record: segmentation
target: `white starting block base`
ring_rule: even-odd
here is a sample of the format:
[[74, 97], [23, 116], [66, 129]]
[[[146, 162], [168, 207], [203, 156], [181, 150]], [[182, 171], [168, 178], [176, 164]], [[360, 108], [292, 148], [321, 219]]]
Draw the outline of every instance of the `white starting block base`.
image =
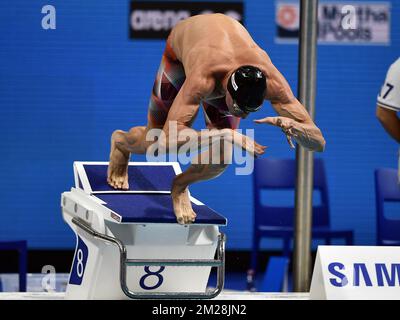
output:
[[[195, 223], [188, 225], [179, 225], [174, 214], [170, 192], [173, 179], [181, 171], [178, 163], [129, 163], [128, 169], [129, 183], [129, 190], [116, 190], [107, 185], [107, 174], [108, 162], [74, 162], [75, 186], [71, 191], [62, 193], [61, 203], [63, 218], [75, 233], [77, 237], [75, 255], [65, 296], [66, 299], [139, 299], [212, 298], [219, 294], [223, 288], [224, 268], [224, 235], [219, 232], [219, 226], [226, 225], [226, 219], [196, 199], [191, 197], [192, 206], [197, 215]], [[207, 291], [208, 281], [212, 267], [218, 267], [217, 287], [213, 292]]]
[[[124, 243], [128, 259], [138, 258], [148, 260], [170, 259], [179, 260], [196, 259], [213, 260], [217, 246], [218, 228], [214, 226], [192, 226], [148, 224], [140, 225], [120, 225], [106, 223], [106, 234], [119, 239]], [[73, 268], [66, 293], [66, 299], [124, 299], [128, 298], [121, 289], [120, 280], [120, 267], [121, 259], [118, 247], [91, 236], [68, 221], [80, 239], [76, 249]], [[126, 270], [126, 281], [129, 291], [146, 294], [150, 292], [164, 293], [177, 292], [205, 292], [210, 273], [212, 267], [192, 267], [170, 266], [166, 267], [154, 266], [149, 267], [143, 266], [129, 266]], [[87, 248], [88, 258], [84, 268], [82, 263], [82, 276], [79, 278], [79, 252], [85, 252], [81, 248], [84, 244]], [[82, 262], [85, 257], [82, 253]], [[74, 278], [74, 274], [78, 276]]]

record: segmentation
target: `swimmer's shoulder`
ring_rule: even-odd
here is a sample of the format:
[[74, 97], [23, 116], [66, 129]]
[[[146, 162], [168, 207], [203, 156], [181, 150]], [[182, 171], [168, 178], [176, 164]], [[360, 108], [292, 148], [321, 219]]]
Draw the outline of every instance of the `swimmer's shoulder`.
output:
[[216, 81], [213, 77], [199, 69], [196, 69], [191, 72], [192, 73], [186, 77], [185, 83], [186, 89], [192, 92], [202, 100], [210, 95], [214, 90], [216, 85]]

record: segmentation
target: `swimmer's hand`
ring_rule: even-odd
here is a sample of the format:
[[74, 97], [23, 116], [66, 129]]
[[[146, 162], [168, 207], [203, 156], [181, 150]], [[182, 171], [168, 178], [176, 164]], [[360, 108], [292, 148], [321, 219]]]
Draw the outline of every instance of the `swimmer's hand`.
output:
[[298, 122], [290, 118], [284, 117], [267, 117], [262, 119], [254, 120], [255, 123], [264, 123], [276, 126], [281, 128], [286, 137], [287, 140], [291, 148], [295, 149], [295, 146], [292, 140], [292, 136], [294, 138], [298, 138], [297, 128], [299, 124]]
[[238, 131], [233, 131], [233, 134], [234, 144], [240, 147], [244, 150], [250, 153], [252, 156], [257, 157], [265, 153], [265, 149], [268, 147], [259, 144], [252, 139], [245, 135], [243, 135], [237, 132]]
[[243, 147], [242, 145], [243, 150], [245, 150], [249, 152], [250, 154], [256, 158], [261, 155], [265, 153], [265, 148], [266, 150], [267, 146], [263, 146], [259, 144], [253, 140], [249, 138], [247, 139], [249, 140], [244, 143], [247, 144]]

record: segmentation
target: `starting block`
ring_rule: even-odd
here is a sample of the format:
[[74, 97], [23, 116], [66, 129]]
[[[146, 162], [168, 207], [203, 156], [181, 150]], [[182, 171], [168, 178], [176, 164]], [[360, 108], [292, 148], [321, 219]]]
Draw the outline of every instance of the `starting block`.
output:
[[[66, 299], [124, 299], [128, 298], [141, 299], [207, 299], [216, 297], [223, 290], [225, 267], [225, 235], [219, 232], [219, 226], [227, 225], [227, 220], [195, 198], [190, 197], [193, 208], [197, 215], [195, 223], [188, 225], [179, 225], [174, 214], [170, 192], [173, 178], [182, 171], [178, 163], [148, 162], [130, 162], [128, 168], [130, 190], [116, 190], [107, 185], [107, 174], [108, 162], [74, 162], [75, 186], [70, 191], [62, 193], [61, 204], [63, 218], [76, 234], [76, 248], [66, 292]], [[215, 288], [209, 290], [207, 286], [212, 266], [217, 268], [217, 283]]]

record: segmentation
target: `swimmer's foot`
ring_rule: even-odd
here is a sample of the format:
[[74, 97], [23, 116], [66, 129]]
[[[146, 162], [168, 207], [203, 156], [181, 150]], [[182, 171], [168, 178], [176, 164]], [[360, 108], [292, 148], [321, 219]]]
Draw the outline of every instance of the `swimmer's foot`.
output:
[[130, 153], [126, 151], [122, 150], [118, 146], [118, 141], [122, 141], [124, 132], [117, 130], [112, 134], [111, 143], [111, 148], [110, 157], [107, 176], [107, 181], [109, 185], [116, 189], [122, 189], [127, 190], [129, 189], [128, 178], [128, 165], [130, 157]]
[[178, 224], [189, 224], [194, 222], [197, 214], [193, 211], [190, 200], [188, 190], [187, 188], [183, 189], [183, 190], [177, 186], [173, 186], [171, 192], [172, 199], [173, 203], [174, 212], [176, 216]]

